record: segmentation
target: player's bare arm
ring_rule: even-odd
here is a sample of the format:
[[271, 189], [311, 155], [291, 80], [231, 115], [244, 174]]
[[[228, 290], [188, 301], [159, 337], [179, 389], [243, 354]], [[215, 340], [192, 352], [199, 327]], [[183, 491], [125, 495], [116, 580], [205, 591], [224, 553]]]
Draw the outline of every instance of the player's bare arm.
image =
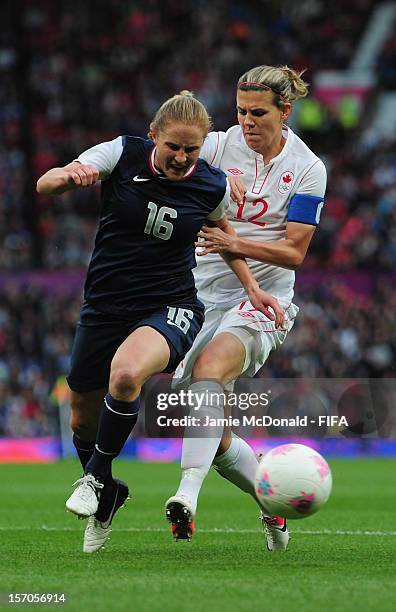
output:
[[[243, 256], [222, 251], [221, 255], [225, 261], [236, 275], [246, 290], [248, 296], [250, 301], [255, 308], [267, 316], [269, 319], [275, 321], [276, 328], [281, 328], [284, 323], [284, 311], [275, 297], [261, 289], [251, 272]], [[233, 229], [226, 216], [223, 216], [220, 220], [211, 222], [217, 227], [210, 229], [216, 229], [233, 238], [238, 237]], [[202, 246], [202, 242], [198, 242], [197, 245]], [[273, 309], [274, 315], [269, 308]]]
[[198, 235], [201, 240], [198, 245], [204, 249], [198, 255], [203, 256], [209, 253], [230, 254], [240, 257], [246, 257], [267, 263], [290, 269], [297, 269], [303, 262], [316, 227], [311, 225], [294, 222], [288, 222], [286, 226], [285, 239], [263, 242], [240, 238], [236, 235], [232, 235], [223, 231], [220, 227], [212, 228], [206, 226], [202, 228]]
[[39, 178], [37, 185], [37, 192], [43, 195], [59, 195], [67, 191], [81, 187], [87, 187], [96, 183], [99, 179], [99, 170], [93, 164], [83, 164], [78, 161], [74, 161], [63, 167], [52, 168]]

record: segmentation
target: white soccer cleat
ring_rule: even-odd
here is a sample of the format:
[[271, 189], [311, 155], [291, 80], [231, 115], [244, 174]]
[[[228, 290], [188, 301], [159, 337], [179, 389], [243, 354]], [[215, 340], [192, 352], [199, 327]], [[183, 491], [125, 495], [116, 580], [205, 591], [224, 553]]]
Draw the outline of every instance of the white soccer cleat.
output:
[[82, 518], [86, 518], [95, 514], [98, 508], [100, 492], [104, 485], [95, 479], [95, 477], [91, 474], [86, 474], [72, 485], [77, 485], [76, 489], [66, 502], [66, 509]]
[[279, 520], [275, 517], [265, 515], [261, 511], [260, 516], [266, 540], [268, 551], [285, 550], [287, 547], [290, 539], [290, 535], [287, 527], [286, 518], [283, 524], [279, 524]]
[[83, 552], [88, 553], [94, 553], [101, 549], [109, 538], [112, 531], [111, 525], [114, 515], [120, 508], [125, 506], [126, 501], [130, 499], [128, 486], [123, 482], [115, 478], [113, 487], [105, 487], [101, 494], [99, 502], [98, 510], [95, 516], [90, 516], [84, 533]]
[[94, 553], [101, 549], [109, 538], [112, 530], [109, 522], [102, 523], [93, 516], [90, 516], [84, 533], [83, 552], [88, 553]]
[[168, 499], [165, 505], [165, 511], [167, 520], [171, 523], [172, 534], [175, 540], [186, 540], [190, 541], [195, 531], [194, 516], [194, 510], [191, 502], [185, 495], [176, 495]]

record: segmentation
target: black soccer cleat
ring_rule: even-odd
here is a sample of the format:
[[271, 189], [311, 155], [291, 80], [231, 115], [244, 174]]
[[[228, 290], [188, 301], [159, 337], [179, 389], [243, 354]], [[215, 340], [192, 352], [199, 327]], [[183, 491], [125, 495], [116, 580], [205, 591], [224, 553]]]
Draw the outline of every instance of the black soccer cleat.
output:
[[124, 482], [118, 479], [113, 479], [112, 485], [105, 486], [101, 493], [98, 508], [95, 514], [95, 518], [100, 521], [108, 523], [110, 525], [113, 518], [118, 509], [124, 505], [126, 501], [130, 498], [128, 485]]

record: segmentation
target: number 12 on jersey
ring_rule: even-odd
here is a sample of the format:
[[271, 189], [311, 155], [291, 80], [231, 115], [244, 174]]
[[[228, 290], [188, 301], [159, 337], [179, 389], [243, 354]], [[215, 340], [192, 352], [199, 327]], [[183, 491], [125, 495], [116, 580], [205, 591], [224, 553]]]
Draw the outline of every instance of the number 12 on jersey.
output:
[[259, 226], [263, 227], [267, 224], [262, 221], [257, 220], [266, 213], [268, 209], [268, 202], [261, 198], [255, 199], [249, 203], [254, 207], [258, 206], [257, 210], [258, 212], [245, 218], [243, 214], [246, 201], [246, 197], [244, 197], [242, 203], [237, 205], [238, 206], [237, 213], [235, 219], [240, 220], [246, 222], [252, 223]]

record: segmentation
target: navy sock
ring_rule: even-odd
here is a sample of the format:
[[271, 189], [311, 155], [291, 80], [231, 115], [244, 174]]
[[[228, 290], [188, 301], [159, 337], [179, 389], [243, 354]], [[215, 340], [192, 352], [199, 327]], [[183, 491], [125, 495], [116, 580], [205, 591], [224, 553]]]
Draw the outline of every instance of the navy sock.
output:
[[[81, 439], [74, 432], [73, 437], [73, 443], [75, 447], [84, 472], [86, 465], [92, 456], [94, 452], [95, 448], [95, 441], [88, 442]], [[110, 484], [113, 479], [111, 467], [110, 465], [110, 470], [106, 479], [106, 484]]]
[[88, 462], [85, 468], [85, 473], [90, 473], [103, 482], [108, 477], [111, 470], [111, 464], [114, 458], [120, 453], [134, 426], [137, 422], [140, 399], [138, 398], [132, 402], [116, 400], [108, 393], [104, 399], [99, 422], [98, 434], [96, 440], [95, 449], [91, 458]]
[[84, 471], [86, 465], [91, 457], [94, 451], [95, 445], [95, 441], [87, 441], [80, 439], [74, 432], [73, 437], [73, 443], [76, 449], [79, 459]]

